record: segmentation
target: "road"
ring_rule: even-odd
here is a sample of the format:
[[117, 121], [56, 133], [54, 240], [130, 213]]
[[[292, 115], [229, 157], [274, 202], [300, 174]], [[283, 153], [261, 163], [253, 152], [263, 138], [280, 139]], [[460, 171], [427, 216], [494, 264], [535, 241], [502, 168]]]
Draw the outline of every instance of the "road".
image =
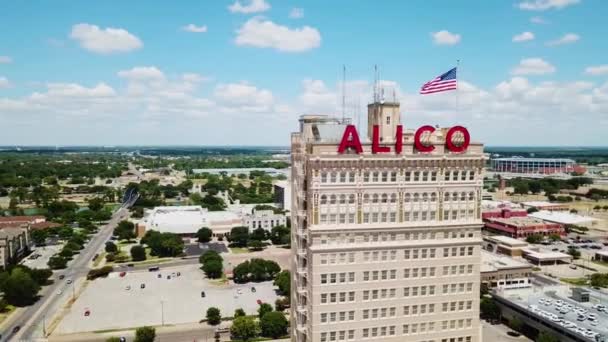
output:
[[[43, 331], [46, 320], [51, 318], [65, 303], [66, 296], [59, 295], [57, 291], [65, 289], [67, 279], [72, 279], [73, 283], [71, 287], [73, 292], [76, 285], [84, 281], [89, 270], [89, 265], [95, 254], [99, 252], [104, 245], [110, 238], [114, 229], [119, 221], [128, 217], [128, 210], [121, 208], [115, 212], [107, 224], [100, 228], [99, 232], [89, 241], [85, 247], [68, 266], [68, 268], [62, 271], [54, 272], [51, 279], [55, 282], [49, 286], [45, 286], [41, 292], [41, 297], [36, 303], [17, 312], [10, 317], [10, 324], [5, 331], [12, 332], [14, 328], [18, 326], [22, 328], [18, 333], [14, 334], [8, 335], [4, 341], [32, 341], [43, 338]], [[65, 280], [59, 280], [59, 275], [65, 275]]]

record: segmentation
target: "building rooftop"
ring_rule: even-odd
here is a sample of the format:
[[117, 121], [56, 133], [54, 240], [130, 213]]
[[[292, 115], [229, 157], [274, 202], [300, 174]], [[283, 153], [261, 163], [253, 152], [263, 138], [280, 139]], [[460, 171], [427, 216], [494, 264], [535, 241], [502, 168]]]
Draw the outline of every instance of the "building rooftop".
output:
[[480, 270], [482, 273], [487, 272], [491, 272], [512, 269], [529, 268], [533, 266], [526, 262], [519, 261], [515, 259], [506, 256], [498, 255], [481, 249], [481, 265]]
[[23, 228], [18, 226], [16, 227], [6, 227], [2, 229], [0, 229], [0, 239], [8, 238], [11, 239], [22, 234], [25, 228]]
[[595, 251], [595, 254], [601, 255], [607, 257], [608, 257], [608, 250], [598, 250], [600, 251]]
[[541, 210], [541, 211], [530, 213], [529, 216], [537, 218], [542, 220], [554, 222], [564, 224], [579, 224], [586, 223], [599, 220], [591, 217], [574, 214], [567, 212], [563, 212], [547, 211]]
[[504, 158], [496, 158], [492, 160], [497, 161], [514, 161], [535, 162], [562, 162], [575, 163], [575, 161], [571, 159], [557, 158], [536, 158], [514, 157], [506, 157]]
[[513, 247], [525, 247], [529, 244], [525, 242], [517, 239], [505, 236], [499, 235], [492, 235], [494, 236], [489, 236], [485, 237], [486, 239], [499, 243]]
[[530, 207], [561, 207], [565, 205], [566, 204], [558, 203], [553, 203], [546, 201], [527, 201], [521, 203], [522, 205]]
[[567, 259], [572, 259], [572, 256], [568, 254], [559, 252], [547, 251], [538, 249], [526, 248], [523, 250], [526, 256], [540, 261], [560, 260]]

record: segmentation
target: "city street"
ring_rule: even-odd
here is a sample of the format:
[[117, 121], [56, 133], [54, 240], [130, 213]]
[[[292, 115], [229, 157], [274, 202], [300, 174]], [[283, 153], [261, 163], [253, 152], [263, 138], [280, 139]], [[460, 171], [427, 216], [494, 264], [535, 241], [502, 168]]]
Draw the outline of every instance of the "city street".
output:
[[[3, 323], [4, 331], [12, 332], [14, 328], [18, 326], [22, 329], [15, 334], [3, 336], [3, 341], [30, 341], [44, 337], [44, 331], [53, 320], [54, 316], [62, 310], [60, 310], [70, 296], [70, 287], [74, 293], [77, 286], [83, 282], [89, 270], [88, 266], [94, 256], [103, 246], [112, 234], [113, 230], [120, 220], [125, 219], [128, 215], [128, 211], [122, 208], [115, 212], [110, 220], [105, 226], [101, 227], [99, 231], [87, 244], [83, 250], [77, 255], [73, 261], [69, 263], [67, 269], [54, 272], [53, 276], [54, 284], [44, 287], [40, 294], [40, 299], [32, 305], [18, 310]], [[68, 279], [74, 280], [72, 286], [65, 286]], [[65, 275], [65, 280], [59, 280], [59, 275]], [[58, 294], [59, 290], [63, 291], [61, 295]]]

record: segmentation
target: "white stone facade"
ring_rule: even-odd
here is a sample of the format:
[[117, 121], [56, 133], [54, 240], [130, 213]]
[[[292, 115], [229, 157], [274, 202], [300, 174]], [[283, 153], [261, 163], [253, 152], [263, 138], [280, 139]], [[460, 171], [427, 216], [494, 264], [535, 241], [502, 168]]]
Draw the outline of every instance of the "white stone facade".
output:
[[252, 215], [249, 215], [244, 218], [245, 225], [249, 227], [250, 231], [260, 228], [270, 231], [273, 227], [281, 225], [286, 226], [286, 216], [283, 214], [275, 214], [273, 210], [254, 210]]
[[[292, 268], [291, 333], [293, 342], [371, 341], [481, 342], [479, 315], [481, 223], [481, 195], [484, 159], [482, 144], [472, 143], [464, 153], [449, 153], [441, 145], [442, 131], [430, 138], [437, 148], [434, 152], [423, 154], [415, 151], [411, 132], [404, 132], [403, 153], [371, 154], [371, 143], [363, 142], [363, 153], [337, 154], [337, 148], [344, 126], [337, 120], [319, 116], [301, 118], [301, 132], [292, 134]], [[384, 120], [382, 104], [373, 104], [380, 112], [377, 122], [399, 123], [392, 103], [387, 114], [392, 120]], [[329, 136], [334, 131], [340, 135]]]

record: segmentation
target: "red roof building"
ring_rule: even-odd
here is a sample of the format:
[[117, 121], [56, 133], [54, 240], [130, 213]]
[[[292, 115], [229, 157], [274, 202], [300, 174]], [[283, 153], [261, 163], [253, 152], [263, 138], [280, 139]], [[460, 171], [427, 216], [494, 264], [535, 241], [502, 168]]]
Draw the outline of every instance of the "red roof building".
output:
[[485, 224], [484, 229], [496, 233], [514, 238], [524, 238], [531, 235], [548, 235], [557, 234], [561, 236], [566, 235], [564, 227], [560, 224], [547, 222], [533, 217], [528, 217], [526, 211], [514, 211], [507, 209], [502, 209], [498, 215], [494, 211], [482, 213], [482, 217]]

